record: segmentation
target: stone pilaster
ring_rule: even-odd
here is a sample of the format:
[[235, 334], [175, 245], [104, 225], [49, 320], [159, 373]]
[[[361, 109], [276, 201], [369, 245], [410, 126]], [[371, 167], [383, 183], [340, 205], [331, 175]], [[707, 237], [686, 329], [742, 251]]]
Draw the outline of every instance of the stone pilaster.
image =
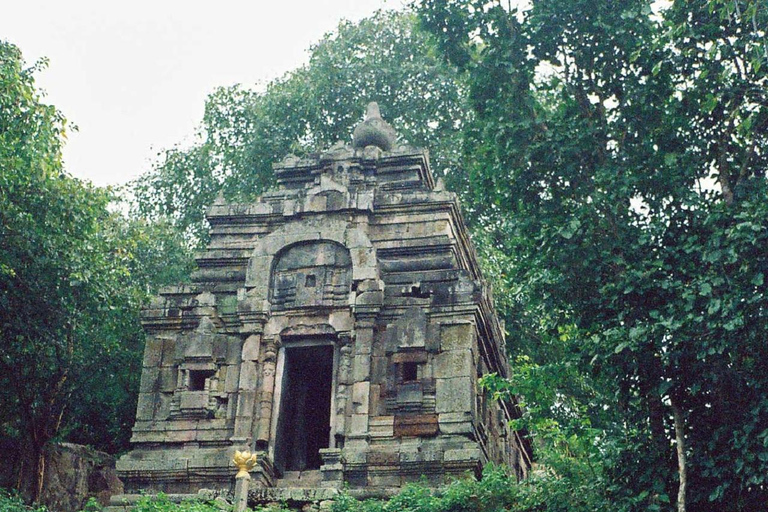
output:
[[231, 441], [235, 444], [249, 447], [253, 438], [252, 432], [253, 428], [255, 405], [257, 394], [258, 370], [258, 355], [260, 350], [261, 340], [261, 334], [250, 334], [243, 345], [241, 359], [240, 376], [238, 386], [238, 397], [234, 431]]
[[266, 449], [269, 443], [274, 400], [275, 378], [278, 348], [279, 348], [279, 341], [275, 338], [265, 338], [263, 346], [262, 369], [262, 384], [259, 396], [259, 417], [256, 442], [257, 449]]
[[335, 405], [336, 409], [335, 430], [334, 434], [337, 439], [345, 437], [346, 431], [346, 424], [347, 408], [349, 396], [349, 391], [352, 381], [352, 363], [353, 359], [352, 355], [353, 349], [349, 339], [341, 341], [341, 346], [339, 350], [339, 364], [337, 376], [337, 384]]

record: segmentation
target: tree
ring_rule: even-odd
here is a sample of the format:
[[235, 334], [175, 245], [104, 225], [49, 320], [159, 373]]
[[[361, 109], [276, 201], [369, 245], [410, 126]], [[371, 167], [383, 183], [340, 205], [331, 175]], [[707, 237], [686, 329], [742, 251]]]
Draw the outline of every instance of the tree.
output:
[[[209, 96], [197, 143], [187, 148], [177, 147], [163, 153], [157, 165], [136, 181], [133, 187], [137, 212], [150, 218], [171, 218], [176, 225], [196, 239], [205, 239], [208, 232], [202, 215], [220, 190], [230, 200], [250, 200], [265, 190], [272, 182], [272, 164], [290, 153], [303, 154], [325, 148], [339, 140], [350, 141], [353, 128], [361, 119], [368, 101], [378, 101], [385, 117], [410, 144], [431, 148], [433, 167], [442, 175], [447, 167], [458, 168], [458, 131], [465, 121], [462, 103], [464, 92], [454, 71], [435, 54], [426, 34], [418, 30], [413, 13], [379, 12], [357, 23], [345, 22], [310, 49], [310, 63], [268, 84], [263, 92], [238, 86], [222, 87]], [[461, 173], [453, 173], [445, 177], [456, 188], [460, 188]]]
[[116, 349], [111, 349], [97, 357], [98, 364], [82, 377], [69, 400], [70, 404], [62, 426], [60, 437], [70, 442], [86, 444], [109, 453], [119, 453], [127, 450], [135, 417], [144, 345], [144, 334], [139, 323], [139, 308], [164, 285], [187, 282], [194, 267], [191, 248], [181, 234], [169, 224], [160, 222], [147, 222], [141, 219], [128, 219], [113, 214], [100, 228], [110, 242], [111, 250], [120, 255], [124, 273], [118, 284], [129, 299], [120, 310], [110, 310], [109, 316], [118, 320], [112, 325], [102, 325], [104, 338], [108, 336]]
[[768, 209], [764, 199], [766, 193], [768, 104], [766, 32], [768, 10], [760, 2], [715, 0], [664, 4], [640, 1], [533, 0], [529, 9], [518, 11], [501, 2], [462, 0], [423, 0], [419, 8], [423, 25], [436, 36], [443, 55], [466, 73], [472, 116], [464, 131], [465, 162], [475, 202], [483, 204], [482, 228], [498, 253], [512, 255], [504, 272], [508, 288], [515, 291], [511, 334], [539, 365], [576, 364], [598, 393], [590, 399], [589, 418], [601, 428], [611, 492], [631, 507], [658, 508], [676, 494], [678, 510], [755, 510], [765, 505], [768, 468], [766, 377], [758, 370], [768, 348], [765, 342]]
[[45, 449], [50, 440], [70, 434], [75, 439], [99, 444], [103, 448], [124, 448], [127, 440], [125, 424], [133, 420], [134, 407], [111, 408], [136, 391], [144, 339], [138, 321], [138, 308], [158, 278], [136, 272], [135, 263], [149, 247], [176, 247], [177, 259], [170, 258], [164, 263], [186, 262], [184, 249], [173, 236], [148, 240], [148, 233], [163, 234], [161, 225], [151, 231], [137, 222], [128, 222], [107, 208], [114, 194], [68, 176], [63, 170], [60, 151], [68, 123], [57, 109], [43, 103], [34, 83], [34, 74], [43, 64], [26, 69], [20, 51], [11, 43], [0, 42], [0, 341], [0, 435], [21, 442], [23, 467], [18, 469], [20, 486], [35, 500], [39, 498], [45, 470]]

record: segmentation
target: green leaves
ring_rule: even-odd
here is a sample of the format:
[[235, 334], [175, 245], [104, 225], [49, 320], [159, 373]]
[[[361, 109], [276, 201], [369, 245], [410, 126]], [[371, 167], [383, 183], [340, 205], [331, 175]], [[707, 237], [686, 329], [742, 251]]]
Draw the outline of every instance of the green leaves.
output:
[[[32, 68], [25, 68], [18, 48], [0, 41], [0, 388], [0, 437], [13, 439], [26, 460], [36, 455], [45, 444], [56, 437], [91, 444], [114, 453], [127, 447], [134, 412], [144, 335], [138, 321], [138, 308], [163, 279], [178, 280], [190, 265], [189, 251], [181, 237], [163, 226], [128, 221], [109, 210], [115, 194], [68, 176], [62, 166], [60, 152], [66, 121], [53, 106], [45, 105], [35, 87]], [[19, 479], [27, 486], [34, 487], [35, 474]], [[34, 467], [34, 458], [26, 468]]]
[[[722, 469], [742, 452], [727, 440], [730, 432], [754, 421], [768, 421], [762, 403], [768, 380], [754, 371], [754, 362], [766, 357], [766, 255], [768, 144], [768, 76], [763, 58], [768, 12], [756, 2], [716, 0], [672, 3], [535, 0], [525, 12], [514, 14], [469, 0], [422, 2], [419, 13], [451, 60], [459, 43], [469, 60], [465, 64], [473, 117], [463, 136], [472, 195], [485, 238], [508, 257], [500, 272], [515, 300], [504, 299], [511, 350], [530, 355], [540, 369], [572, 361], [595, 394], [587, 415], [601, 430], [612, 489], [635, 509], [661, 508], [662, 498], [677, 493], [676, 467], [670, 446], [671, 422], [669, 398], [683, 405], [689, 456], [689, 502], [692, 507], [747, 511], [766, 500], [765, 490], [748, 482], [768, 470], [759, 457], [744, 458], [744, 475]], [[554, 419], [556, 413], [525, 398], [542, 421]], [[580, 395], [577, 388], [564, 387], [562, 402]], [[566, 338], [560, 338], [561, 325], [575, 326]]]
[[310, 49], [309, 64], [269, 83], [262, 92], [239, 86], [222, 86], [208, 97], [197, 140], [190, 148], [175, 148], [162, 152], [154, 168], [132, 184], [135, 213], [149, 218], [169, 220], [195, 242], [206, 239], [208, 230], [203, 214], [220, 190], [231, 201], [249, 201], [272, 185], [272, 165], [290, 153], [300, 155], [327, 148], [338, 141], [351, 142], [351, 130], [361, 120], [368, 101], [378, 101], [384, 117], [395, 127], [403, 141], [430, 150], [432, 167], [455, 191], [467, 187], [459, 166], [461, 150], [458, 138], [467, 118], [463, 103], [466, 92], [455, 71], [437, 56], [428, 35], [418, 30], [413, 14], [382, 11], [357, 23], [341, 22], [335, 32], [324, 37]]
[[560, 236], [568, 240], [572, 238], [577, 231], [581, 225], [581, 223], [578, 218], [574, 218], [569, 221], [567, 225], [560, 228], [558, 232]]

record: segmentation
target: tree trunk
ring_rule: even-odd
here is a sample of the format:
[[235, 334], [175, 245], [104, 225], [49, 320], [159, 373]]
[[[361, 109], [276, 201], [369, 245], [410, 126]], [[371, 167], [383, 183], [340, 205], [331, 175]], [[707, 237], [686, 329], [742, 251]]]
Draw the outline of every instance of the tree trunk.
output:
[[38, 503], [42, 497], [46, 467], [46, 456], [45, 449], [50, 437], [45, 435], [45, 429], [37, 425], [32, 428], [24, 449], [21, 457], [25, 464], [29, 468], [25, 478], [26, 482], [22, 484], [26, 490], [26, 494], [31, 503]]
[[43, 447], [36, 447], [35, 451], [36, 455], [34, 481], [33, 502], [38, 503], [42, 495], [45, 472], [45, 455]]
[[677, 451], [679, 478], [679, 487], [677, 501], [677, 512], [686, 512], [686, 486], [687, 482], [686, 469], [685, 442], [684, 421], [682, 412], [676, 403], [675, 399], [670, 398], [670, 401], [673, 414]]

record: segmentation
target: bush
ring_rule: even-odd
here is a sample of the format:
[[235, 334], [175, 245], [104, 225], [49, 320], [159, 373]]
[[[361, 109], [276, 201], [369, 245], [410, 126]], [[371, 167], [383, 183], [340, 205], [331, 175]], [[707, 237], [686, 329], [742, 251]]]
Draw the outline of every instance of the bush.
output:
[[47, 512], [47, 510], [44, 506], [34, 505], [26, 505], [19, 495], [14, 493], [10, 493], [4, 489], [0, 489], [0, 512]]
[[581, 475], [577, 478], [564, 478], [548, 473], [534, 475], [520, 483], [502, 466], [486, 466], [481, 480], [471, 479], [457, 480], [436, 490], [423, 485], [410, 485], [387, 501], [372, 500], [360, 501], [347, 494], [341, 495], [333, 504], [330, 512], [553, 512], [601, 512], [611, 510], [601, 481]]
[[[570, 475], [566, 478], [547, 472], [539, 472], [521, 483], [502, 466], [486, 466], [481, 481], [473, 478], [462, 479], [438, 488], [432, 488], [424, 484], [410, 484], [388, 500], [369, 499], [362, 501], [345, 492], [338, 496], [331, 505], [330, 512], [560, 512], [602, 512], [624, 510], [619, 506], [611, 507], [606, 497], [604, 486], [600, 479], [584, 474]], [[189, 500], [177, 504], [162, 493], [155, 496], [142, 496], [130, 512], [232, 512], [234, 507], [226, 502]], [[18, 496], [0, 490], [0, 512], [48, 512], [45, 507], [26, 505]], [[284, 504], [273, 504], [255, 508], [251, 512], [296, 512]], [[92, 498], [85, 506], [82, 512], [99, 512], [103, 508]]]
[[232, 507], [223, 503], [217, 504], [195, 500], [186, 500], [179, 503], [172, 502], [165, 494], [161, 493], [155, 496], [145, 496], [139, 499], [136, 505], [132, 508], [132, 512], [219, 512], [232, 510]]

